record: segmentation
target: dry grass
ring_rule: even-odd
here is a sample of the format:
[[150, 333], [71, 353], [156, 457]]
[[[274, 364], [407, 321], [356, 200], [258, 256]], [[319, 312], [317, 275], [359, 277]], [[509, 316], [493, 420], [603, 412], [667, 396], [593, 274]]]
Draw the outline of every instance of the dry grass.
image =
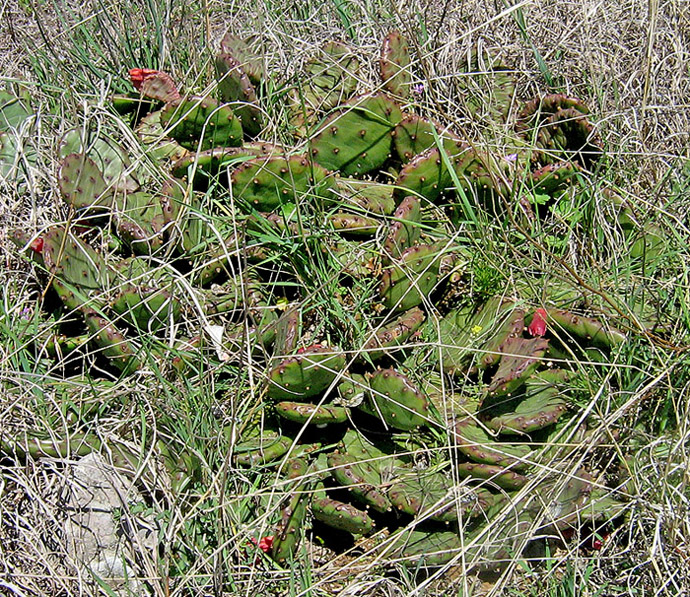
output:
[[[515, 70], [519, 81], [517, 103], [547, 90], [545, 73], [559, 90], [582, 98], [590, 105], [608, 156], [600, 184], [615, 189], [634, 201], [642, 221], [668, 212], [678, 237], [688, 239], [686, 212], [690, 203], [688, 175], [680, 172], [690, 146], [690, 4], [681, 1], [559, 2], [420, 1], [403, 3], [276, 1], [257, 6], [242, 1], [198, 0], [194, 10], [182, 10], [183, 2], [168, 1], [171, 10], [161, 12], [164, 47], [159, 63], [182, 81], [201, 81], [210, 71], [210, 58], [225, 30], [263, 33], [268, 66], [275, 74], [294, 73], [325, 39], [351, 41], [370, 62], [363, 67], [362, 90], [378, 87], [374, 63], [382, 34], [394, 23], [418, 43], [422, 70], [436, 90], [422, 99], [430, 113], [453, 124], [475, 142], [490, 143], [495, 134], [486, 123], [467, 119], [454, 75], [473, 48], [487, 48]], [[220, 501], [177, 504], [168, 490], [155, 491], [157, 505], [169, 513], [162, 542], [166, 548], [187, 531], [199, 508], [230, 512], [214, 520], [220, 541], [209, 558], [189, 566], [185, 581], [171, 588], [163, 577], [151, 581], [155, 594], [298, 595], [388, 596], [409, 595], [681, 595], [690, 593], [690, 476], [689, 369], [684, 351], [687, 338], [681, 318], [690, 305], [687, 263], [660, 279], [648, 280], [655, 292], [667, 295], [677, 320], [670, 337], [680, 350], [670, 351], [644, 343], [649, 367], [618, 362], [609, 376], [619, 376], [615, 385], [604, 375], [585, 410], [599, 426], [601, 445], [582, 444], [579, 458], [569, 463], [573, 472], [583, 462], [600, 470], [602, 482], [626, 477], [613, 470], [625, 452], [631, 479], [621, 489], [630, 501], [625, 524], [616, 528], [600, 553], [579, 548], [576, 541], [562, 543], [553, 554], [535, 553], [532, 570], [515, 560], [503, 572], [487, 579], [466, 575], [461, 561], [425, 579], [400, 571], [394, 574], [366, 556], [367, 544], [344, 558], [350, 574], [312, 544], [310, 570], [280, 570], [262, 561], [256, 565], [242, 551], [247, 537], [263, 526], [237, 528], [233, 507], [243, 499], [257, 499], [267, 490], [252, 488], [250, 479], [228, 478], [225, 466], [208, 479], [208, 492]], [[75, 117], [84, 89], [70, 78], [71, 26], [109, 10], [118, 16], [117, 2], [57, 2], [0, 0], [0, 71], [9, 83], [26, 79], [38, 109], [35, 128], [17, 133], [38, 152], [25, 188], [0, 183], [0, 243], [5, 321], [16, 318], [36, 300], [32, 273], [6, 238], [8, 230], [20, 226], [33, 230], [64, 217], [54, 179], [58, 141], [65, 130], [88, 119], [114, 132], [119, 126], [103, 107], [109, 86], [95, 83], [96, 108]], [[10, 595], [89, 595], [99, 590], [89, 580], [79, 576], [67, 560], [60, 529], [66, 515], [59, 499], [70, 482], [63, 462], [49, 458], [18, 465], [8, 459], [0, 461], [0, 591]], [[46, 411], [68, 431], [69, 421], [57, 398], [47, 404], [31, 396], [25, 374], [11, 366], [17, 348], [0, 347], [0, 431], [42, 427]], [[147, 433], [156, 433], [155, 407], [165, 403], [165, 396], [149, 378], [117, 385], [102, 401], [129, 396], [97, 423], [99, 433], [127, 430], [134, 445], [142, 437], [141, 419], [148, 421]], [[38, 80], [32, 57], [37, 50], [53, 52], [56, 72], [49, 82]], [[139, 564], [154, 576], [171, 564], [169, 556], [141, 552]], [[685, 184], [675, 205], [668, 206], [670, 182]], [[112, 63], [122, 75], [131, 65], [114, 52]], [[353, 41], [335, 7], [346, 6]], [[220, 413], [199, 399], [210, 416], [233, 418], [236, 412]], [[243, 562], [230, 572], [222, 568], [225, 559]], [[616, 271], [616, 258], [595, 266]], [[201, 458], [214, 458], [213, 437]], [[541, 56], [549, 72], [540, 71], [534, 55]], [[66, 6], [76, 11], [64, 18]], [[187, 391], [181, 383], [173, 391]]]

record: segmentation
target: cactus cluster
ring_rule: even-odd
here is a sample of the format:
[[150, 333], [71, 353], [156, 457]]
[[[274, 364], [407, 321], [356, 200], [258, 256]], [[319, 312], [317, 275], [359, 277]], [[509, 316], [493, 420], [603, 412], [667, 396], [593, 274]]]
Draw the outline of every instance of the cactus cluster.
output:
[[[555, 197], [577, 182], [575, 175], [592, 164], [602, 152], [582, 101], [558, 95], [543, 96], [524, 105], [515, 127], [516, 157], [508, 161], [460, 138], [453, 129], [416, 112], [412, 99], [415, 61], [401, 32], [385, 37], [380, 62], [383, 89], [357, 95], [359, 61], [352, 49], [330, 41], [306, 65], [303, 77], [285, 96], [296, 144], [294, 148], [262, 142], [266, 74], [258, 37], [225, 36], [216, 63], [217, 97], [183, 94], [167, 74], [135, 68], [130, 74], [138, 93], [113, 98], [115, 109], [130, 116], [136, 136], [167, 177], [158, 185], [143, 175], [119, 145], [107, 139], [88, 142], [72, 132], [63, 140], [58, 175], [60, 194], [72, 213], [71, 225], [55, 224], [34, 235], [15, 230], [14, 239], [40, 267], [66, 310], [83, 319], [83, 336], [60, 340], [62, 358], [77, 354], [125, 376], [154, 365], [171, 375], [192, 375], [187, 362], [215, 358], [208, 348], [243, 367], [248, 354], [265, 368], [261, 392], [268, 424], [249, 429], [232, 447], [233, 467], [278, 467], [289, 494], [276, 521], [271, 555], [279, 564], [293, 557], [305, 528], [314, 520], [356, 537], [387, 526], [393, 532], [377, 553], [413, 564], [440, 565], [462, 553], [478, 565], [488, 565], [519, 548], [519, 536], [569, 527], [581, 515], [593, 521], [607, 518], [610, 500], [603, 507], [588, 472], [560, 470], [565, 454], [555, 454], [553, 442], [576, 407], [569, 394], [580, 371], [551, 365], [563, 352], [614, 351], [627, 337], [606, 320], [575, 313], [547, 297], [547, 309], [530, 297], [458, 297], [470, 260], [457, 217], [468, 203], [492, 215], [534, 190]], [[350, 322], [320, 321], [303, 256], [286, 263], [284, 247], [288, 241], [346, 286], [364, 279], [376, 292], [377, 304], [358, 304], [353, 296], [330, 297], [355, 314]], [[170, 337], [176, 323], [201, 312], [204, 322], [223, 322], [223, 337]], [[239, 226], [217, 229], [207, 224], [231, 209]], [[111, 238], [115, 251], [98, 250], [89, 244], [96, 231]], [[502, 89], [490, 114], [507, 114], [512, 95]], [[471, 384], [476, 399], [470, 402], [452, 392], [460, 383]], [[417, 459], [430, 448], [434, 458], [424, 466]], [[495, 77], [510, 79], [506, 68], [493, 66]], [[509, 511], [510, 524], [492, 532]], [[144, 344], [155, 363], [142, 360]], [[5, 121], [16, 118], [3, 107]]]

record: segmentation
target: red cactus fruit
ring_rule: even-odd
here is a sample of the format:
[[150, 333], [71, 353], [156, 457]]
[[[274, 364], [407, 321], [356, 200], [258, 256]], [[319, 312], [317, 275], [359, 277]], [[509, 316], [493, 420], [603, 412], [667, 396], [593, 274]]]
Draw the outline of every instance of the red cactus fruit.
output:
[[527, 329], [531, 336], [544, 336], [546, 332], [547, 326], [546, 317], [547, 319], [547, 312], [542, 308], [538, 308], [534, 314], [531, 322]]
[[274, 539], [274, 536], [265, 536], [260, 539], [258, 543], [258, 548], [267, 553], [271, 551]]
[[44, 243], [44, 241], [42, 237], [38, 237], [32, 241], [29, 246], [35, 253], [40, 254], [41, 254], [43, 249]]

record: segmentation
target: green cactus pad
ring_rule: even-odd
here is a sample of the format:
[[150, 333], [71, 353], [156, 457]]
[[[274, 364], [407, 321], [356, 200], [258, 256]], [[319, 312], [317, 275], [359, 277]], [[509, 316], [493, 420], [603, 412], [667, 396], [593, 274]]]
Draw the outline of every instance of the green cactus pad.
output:
[[0, 179], [9, 180], [14, 173], [19, 177], [18, 164], [18, 159], [19, 154], [17, 141], [14, 135], [4, 132], [0, 132]]
[[[480, 349], [483, 353], [478, 360], [477, 366], [482, 369], [487, 368], [497, 363], [506, 350], [506, 344], [510, 339], [517, 338], [521, 336], [525, 326], [524, 315], [523, 309], [515, 308], [511, 303], [504, 303], [501, 307], [501, 311], [498, 315], [495, 323], [487, 333], [483, 334], [482, 339], [486, 339]], [[478, 325], [481, 325], [480, 320], [483, 324], [483, 319], [479, 319]]]
[[[409, 470], [400, 470], [388, 493], [391, 504], [400, 511], [413, 516], [421, 516], [425, 519], [440, 521], [454, 521], [458, 519], [458, 505], [455, 493], [455, 484], [451, 476], [440, 472]], [[461, 505], [460, 510], [464, 509]]]
[[458, 535], [452, 531], [420, 530], [415, 530], [411, 528], [406, 528], [395, 532], [388, 540], [379, 547], [381, 557], [393, 559], [405, 565], [418, 569], [427, 566], [442, 566], [450, 562], [459, 555], [463, 548], [463, 543]]
[[169, 102], [161, 112], [161, 122], [171, 136], [184, 147], [191, 150], [204, 150], [219, 146], [239, 146], [242, 142], [242, 126], [230, 107], [226, 105], [220, 105], [212, 98], [191, 97]]
[[201, 152], [190, 152], [174, 161], [172, 165], [172, 172], [175, 177], [181, 178], [187, 176], [192, 176], [192, 180], [195, 186], [205, 189], [208, 185], [209, 178], [214, 177], [226, 170], [241, 164], [245, 161], [254, 157], [281, 154], [282, 150], [275, 146], [268, 144], [257, 144], [247, 143], [241, 147], [217, 147]]
[[134, 175], [130, 158], [126, 150], [112, 139], [103, 137], [89, 138], [85, 131], [80, 129], [72, 129], [65, 133], [60, 141], [58, 152], [59, 157], [63, 159], [74, 153], [83, 154], [94, 162], [102, 175], [107, 187], [113, 191], [130, 192], [138, 190], [139, 184]]
[[234, 451], [235, 455], [234, 460], [237, 465], [252, 467], [256, 465], [263, 465], [274, 461], [285, 455], [293, 445], [294, 439], [284, 436], [280, 436], [273, 432], [266, 432], [259, 438], [245, 441], [236, 445]]
[[109, 321], [95, 310], [86, 306], [82, 311], [85, 322], [95, 344], [102, 349], [102, 354], [108, 359], [110, 363], [123, 372], [131, 372], [142, 367], [136, 355], [137, 352], [122, 332]]
[[452, 437], [458, 450], [476, 462], [506, 467], [516, 471], [522, 471], [530, 467], [528, 458], [532, 450], [527, 446], [520, 444], [500, 444], [491, 439], [488, 434], [471, 419], [460, 419], [455, 422], [451, 430]]
[[347, 376], [338, 386], [338, 393], [341, 403], [347, 406], [359, 406], [363, 401], [369, 391], [369, 385], [364, 376], [359, 374], [354, 373]]
[[102, 444], [100, 438], [93, 433], [72, 433], [67, 439], [46, 438], [35, 435], [18, 438], [7, 438], [5, 434], [0, 435], [0, 453], [23, 458], [31, 457], [35, 459], [44, 458], [72, 458], [89, 454], [100, 449]]
[[178, 300], [174, 300], [170, 292], [159, 288], [151, 288], [141, 285], [127, 284], [120, 289], [111, 305], [114, 311], [122, 316], [127, 323], [143, 331], [154, 332], [164, 326], [168, 325], [179, 317], [181, 307]]
[[532, 378], [526, 382], [525, 398], [519, 403], [513, 412], [503, 414], [493, 418], [486, 422], [487, 427], [499, 433], [516, 434], [529, 433], [553, 425], [567, 410], [567, 404], [561, 396], [561, 391], [556, 385], [545, 382], [537, 378]]
[[322, 245], [321, 250], [323, 256], [331, 262], [333, 268], [338, 271], [341, 277], [349, 277], [353, 279], [362, 279], [371, 275], [372, 269], [372, 263], [376, 255], [375, 251], [371, 248], [364, 248], [360, 242], [343, 238], [334, 238], [327, 244]]
[[297, 423], [304, 424], [324, 425], [334, 423], [342, 423], [348, 421], [348, 412], [346, 408], [332, 405], [316, 405], [304, 403], [284, 401], [276, 404], [275, 407], [277, 414], [286, 419]]
[[170, 160], [175, 161], [183, 158], [189, 151], [176, 142], [166, 136], [164, 129], [161, 123], [161, 111], [157, 110], [148, 114], [141, 119], [135, 129], [136, 135], [144, 147], [148, 156], [152, 157], [156, 160]]
[[300, 492], [305, 484], [301, 484], [289, 499], [288, 503], [281, 512], [281, 519], [274, 533], [274, 538], [271, 550], [271, 556], [277, 563], [283, 563], [290, 559], [294, 554], [299, 542], [307, 516], [308, 510], [308, 498], [307, 494]]
[[79, 350], [83, 350], [86, 345], [90, 340], [90, 336], [87, 334], [76, 336], [52, 335], [46, 338], [35, 337], [34, 343], [38, 345], [40, 341], [41, 348], [44, 349], [51, 358], [62, 359], [71, 353]]
[[328, 221], [333, 227], [337, 231], [344, 235], [355, 237], [362, 237], [366, 238], [375, 235], [381, 225], [381, 221], [375, 218], [356, 214], [344, 213], [341, 212], [328, 216]]
[[572, 312], [558, 309], [547, 309], [547, 323], [555, 324], [556, 329], [561, 329], [566, 333], [571, 335], [578, 340], [587, 343], [604, 348], [609, 349], [613, 348], [625, 342], [627, 338], [625, 334], [615, 328], [606, 325], [597, 319], [576, 314]]
[[444, 146], [451, 147], [451, 143], [460, 141], [459, 137], [448, 131], [444, 131], [442, 126], [417, 114], [409, 114], [397, 125], [393, 133], [395, 149], [402, 163], [407, 163], [420, 154], [437, 145], [434, 130]]
[[520, 474], [508, 470], [504, 467], [495, 465], [479, 463], [460, 463], [456, 465], [456, 471], [459, 477], [464, 478], [470, 478], [478, 480], [487, 480], [496, 485], [502, 488], [510, 491], [519, 489], [523, 487], [529, 482], [529, 478]]
[[62, 198], [69, 205], [76, 209], [107, 210], [111, 207], [113, 200], [112, 191], [108, 186], [100, 170], [95, 162], [84, 154], [75, 154], [66, 155], [61, 163], [58, 175], [58, 184]]
[[167, 179], [160, 189], [158, 199], [160, 204], [164, 222], [166, 226], [171, 227], [179, 225], [187, 209], [190, 205], [190, 201], [187, 195], [186, 185], [181, 181], [174, 178]]
[[300, 93], [308, 108], [315, 111], [327, 111], [344, 102], [354, 93], [358, 82], [357, 77], [359, 62], [349, 47], [339, 42], [329, 41], [320, 48], [319, 53], [308, 61], [304, 66], [305, 76]]
[[297, 397], [304, 398], [317, 395], [324, 391], [333, 381], [339, 372], [345, 368], [345, 355], [334, 349], [318, 345], [314, 345], [305, 349], [294, 356], [281, 360], [269, 373], [270, 383], [268, 389], [269, 397], [279, 400], [288, 400]]
[[531, 173], [529, 177], [528, 183], [536, 192], [552, 196], [569, 187], [575, 182], [577, 173], [582, 170], [579, 165], [567, 162], [556, 162], [542, 167]]
[[61, 281], [85, 292], [92, 290], [101, 290], [109, 286], [111, 273], [101, 255], [88, 245], [67, 231], [61, 226], [54, 226], [41, 234], [42, 245], [41, 258], [48, 271]]
[[[412, 194], [432, 202], [436, 201], [444, 192], [452, 188], [453, 184], [453, 178], [438, 147], [434, 146], [419, 154], [402, 168], [395, 183], [397, 196], [401, 197]], [[457, 170], [464, 172], [465, 164], [474, 156], [474, 152], [462, 141], [450, 139], [445, 139], [443, 143], [443, 150], [451, 165]]]
[[396, 203], [393, 197], [394, 188], [390, 185], [344, 177], [337, 177], [335, 186], [332, 190], [335, 202], [339, 207], [343, 203], [377, 214], [387, 215], [392, 214], [396, 207]]
[[316, 495], [312, 501], [311, 506], [312, 513], [315, 518], [331, 527], [358, 535], [369, 533], [374, 527], [374, 523], [368, 513], [357, 508], [349, 504], [333, 499], [327, 497], [324, 492]]
[[366, 342], [362, 348], [363, 355], [374, 361], [379, 359], [385, 355], [393, 353], [397, 347], [405, 343], [422, 325], [426, 317], [423, 311], [417, 307], [413, 307], [391, 322], [375, 331], [374, 335]]
[[133, 119], [136, 120], [146, 115], [156, 108], [156, 102], [142, 97], [140, 93], [134, 93], [130, 94], [112, 94], [109, 99], [114, 110], [121, 115], [127, 115], [131, 114]]
[[626, 510], [630, 508], [630, 504], [615, 497], [613, 491], [605, 487], [593, 487], [586, 500], [582, 505], [577, 513], [580, 520], [592, 523], [598, 523], [610, 521], [624, 514]]
[[360, 462], [353, 457], [345, 454], [333, 453], [328, 456], [328, 465], [332, 470], [331, 472], [337, 482], [348, 489], [354, 497], [382, 513], [389, 511], [391, 504], [387, 497], [377, 488], [381, 486], [381, 474], [375, 469], [376, 463], [370, 463]]
[[584, 166], [589, 167], [599, 158], [602, 153], [601, 143], [594, 133], [594, 126], [578, 111], [572, 108], [559, 111], [552, 115], [544, 122], [540, 126], [537, 139], [537, 143], [547, 151], [540, 154], [540, 160], [545, 161], [551, 161], [561, 159], [559, 156], [578, 159]]
[[588, 168], [601, 154], [601, 144], [594, 132], [594, 128], [586, 116], [589, 111], [585, 104], [577, 99], [558, 94], [553, 94], [527, 102], [519, 114], [516, 126], [521, 135], [531, 142], [536, 140], [536, 145], [545, 151], [534, 153], [533, 159], [546, 163], [557, 162], [564, 158], [575, 158]]
[[120, 237], [136, 254], [150, 255], [155, 253], [163, 244], [163, 229], [165, 225], [165, 217], [163, 213], [159, 197], [145, 192], [128, 193], [115, 212], [115, 223]]
[[394, 95], [404, 98], [408, 97], [410, 93], [410, 86], [412, 78], [410, 67], [411, 61], [408, 42], [402, 34], [398, 31], [394, 30], [387, 35], [383, 41], [379, 63], [381, 75], [385, 89]]
[[292, 458], [286, 463], [285, 468], [286, 473], [285, 476], [287, 480], [294, 480], [303, 481], [309, 472], [309, 463], [308, 459], [302, 456], [298, 456], [293, 458]]
[[449, 312], [440, 322], [439, 326], [443, 366], [444, 372], [453, 373], [474, 372], [477, 368], [484, 369], [496, 364], [501, 357], [505, 343], [511, 339], [521, 336], [524, 324], [524, 312], [520, 309], [516, 309], [514, 304], [499, 297], [492, 297], [483, 305], [478, 308], [470, 305]]
[[253, 208], [259, 211], [271, 211], [283, 204], [322, 201], [325, 197], [329, 197], [333, 179], [323, 167], [312, 162], [305, 155], [294, 155], [290, 157], [276, 156], [258, 157], [246, 161], [232, 173], [231, 180], [235, 197], [244, 200]]
[[410, 430], [427, 425], [430, 417], [429, 404], [422, 394], [406, 376], [393, 369], [385, 369], [372, 374], [369, 381], [371, 389], [371, 409], [389, 426], [395, 429]]
[[420, 245], [404, 250], [398, 261], [383, 271], [379, 292], [383, 305], [395, 312], [408, 310], [418, 305], [428, 298], [438, 281], [441, 256], [437, 247], [426, 245]]
[[252, 84], [259, 85], [264, 77], [264, 63], [261, 54], [257, 51], [261, 45], [261, 41], [258, 35], [253, 35], [243, 38], [228, 32], [222, 39], [220, 43], [220, 48], [222, 53], [232, 55], [238, 62], [241, 68], [248, 76]]
[[587, 507], [594, 480], [583, 468], [573, 471], [555, 471], [544, 480], [540, 481], [534, 492], [540, 497], [535, 500], [526, 495], [516, 507], [530, 514], [535, 518], [544, 516], [543, 523], [540, 529], [566, 529], [582, 522], [580, 512]]
[[421, 223], [421, 205], [419, 199], [414, 196], [406, 196], [398, 206], [393, 214], [394, 220], [391, 225], [388, 234], [384, 243], [384, 250], [387, 256], [393, 259], [399, 258], [403, 251], [414, 245], [421, 233], [421, 228], [417, 225]]
[[7, 91], [0, 90], [0, 131], [9, 131], [18, 129], [24, 121], [31, 117], [33, 113], [31, 109], [28, 95], [17, 96]]
[[553, 114], [565, 109], [574, 109], [583, 115], [589, 114], [589, 110], [586, 104], [581, 100], [561, 94], [552, 94], [541, 97], [538, 97], [526, 102], [518, 115], [518, 128], [526, 126], [529, 121], [534, 118], [542, 119], [547, 118], [549, 114]]
[[463, 191], [473, 197], [495, 213], [502, 213], [503, 209], [502, 199], [506, 199], [511, 196], [513, 175], [510, 171], [510, 166], [504, 161], [497, 159], [489, 153], [471, 150], [465, 153], [456, 163], [456, 169]]
[[257, 104], [257, 98], [256, 91], [247, 74], [242, 70], [240, 62], [230, 54], [221, 54], [216, 57], [215, 64], [218, 86], [222, 101], [228, 104], [233, 110], [240, 122], [244, 133], [253, 137], [259, 134], [262, 129], [262, 114]]
[[311, 153], [313, 158], [325, 168], [339, 171], [346, 175], [362, 175], [381, 167], [390, 156], [392, 141], [391, 133], [402, 118], [400, 107], [392, 100], [381, 94], [356, 98], [349, 101], [324, 121], [311, 141]]
[[395, 480], [388, 493], [391, 503], [399, 510], [410, 515], [441, 522], [457, 521], [461, 515], [465, 518], [473, 518], [486, 515], [487, 510], [503, 498], [484, 489], [472, 489], [467, 486], [461, 487], [456, 484], [451, 475], [445, 472], [413, 471], [401, 471], [401, 475]]
[[488, 394], [495, 396], [510, 395], [523, 385], [527, 379], [541, 363], [548, 346], [548, 340], [539, 337], [531, 339], [515, 338], [508, 338], [502, 346], [504, 352], [501, 357], [498, 367], [487, 389]]

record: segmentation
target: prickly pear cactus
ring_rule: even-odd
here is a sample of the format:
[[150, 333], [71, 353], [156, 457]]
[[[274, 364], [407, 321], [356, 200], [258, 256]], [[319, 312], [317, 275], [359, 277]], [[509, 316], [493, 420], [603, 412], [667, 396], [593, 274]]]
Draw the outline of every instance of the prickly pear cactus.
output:
[[[157, 175], [151, 176], [115, 141], [68, 133], [61, 144], [57, 186], [70, 214], [69, 223], [48, 225], [35, 235], [16, 230], [12, 238], [36, 266], [42, 292], [76, 320], [76, 334], [36, 334], [25, 344], [45, 345], [49, 354], [81, 355], [84, 365], [111, 377], [169, 378], [182, 387], [209, 382], [238, 415], [214, 437], [224, 446], [223, 474], [239, 468], [256, 490], [257, 517], [273, 527], [270, 557], [281, 566], [301, 557], [300, 541], [312, 524], [315, 534], [325, 525], [346, 543], [386, 529], [389, 537], [373, 550], [375, 558], [395, 558], [410, 566], [439, 566], [457, 559], [481, 568], [517, 556], [529, 538], [550, 528], [564, 529], [581, 517], [594, 522], [608, 517], [595, 503], [594, 480], [579, 465], [569, 471], [558, 443], [580, 409], [579, 371], [568, 354], [613, 353], [624, 348], [629, 338], [605, 312], [576, 311], [571, 295], [521, 289], [506, 271], [494, 287], [478, 290], [477, 274], [492, 247], [483, 245], [478, 221], [495, 221], [507, 237], [526, 224], [514, 214], [537, 196], [546, 205], [563, 200], [598, 157], [599, 145], [584, 103], [552, 94], [525, 104], [512, 131], [517, 151], [508, 157], [466, 138], [415, 104], [410, 46], [397, 30], [384, 39], [379, 65], [384, 86], [351, 97], [364, 82], [354, 50], [338, 42], [328, 42], [307, 61], [303, 73], [277, 81], [260, 52], [262, 39], [226, 34], [216, 61], [217, 85], [203, 97], [184, 95], [164, 72], [135, 69], [129, 73], [140, 96], [117, 99], [116, 109], [130, 110], [134, 133]], [[517, 100], [511, 72], [491, 57], [475, 54], [456, 84], [467, 90], [468, 113], [503, 121]], [[25, 99], [0, 93], [0, 136], [30, 118]], [[169, 448], [157, 448], [171, 470], [188, 470], [189, 484], [202, 483], [198, 463], [182, 465]], [[64, 457], [102, 448], [89, 439], [88, 447], [64, 442]], [[25, 451], [2, 444], [2, 452], [41, 457], [31, 441]], [[271, 130], [276, 112], [290, 117], [280, 135]], [[608, 509], [617, 517], [626, 506], [611, 497]], [[525, 211], [528, 222], [539, 217], [539, 207]], [[619, 214], [620, 223], [630, 225], [630, 209]], [[215, 408], [198, 415], [215, 422]], [[183, 494], [188, 486], [177, 477], [176, 490]], [[3, 155], [12, 150], [1, 136]]]

